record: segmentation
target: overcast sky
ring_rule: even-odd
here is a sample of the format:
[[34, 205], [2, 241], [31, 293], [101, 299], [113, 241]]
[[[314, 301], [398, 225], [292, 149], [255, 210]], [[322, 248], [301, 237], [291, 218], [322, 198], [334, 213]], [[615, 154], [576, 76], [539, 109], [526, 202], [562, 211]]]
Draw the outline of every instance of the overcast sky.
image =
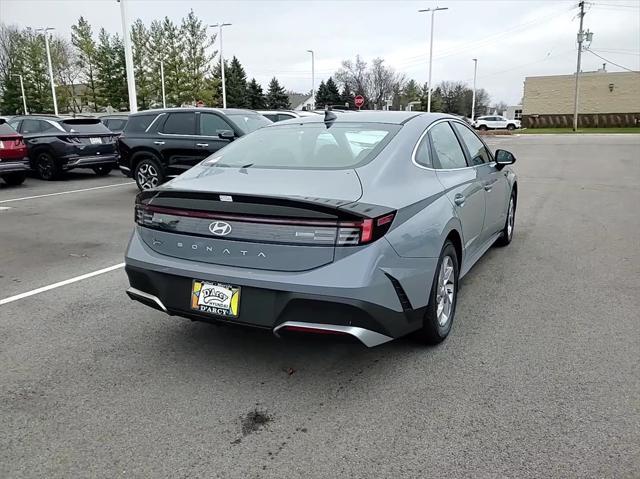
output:
[[[486, 89], [494, 100], [515, 104], [521, 100], [524, 76], [573, 73], [576, 61], [577, 1], [555, 0], [476, 1], [472, 0], [406, 1], [398, 0], [362, 1], [178, 0], [127, 0], [130, 22], [139, 17], [147, 24], [166, 15], [178, 22], [192, 7], [198, 17], [209, 23], [223, 21], [233, 23], [224, 33], [224, 57], [237, 56], [245, 67], [249, 78], [254, 77], [264, 86], [274, 74], [288, 90], [309, 91], [311, 85], [310, 56], [305, 50], [314, 49], [316, 57], [316, 84], [339, 68], [341, 60], [360, 54], [366, 60], [382, 56], [390, 66], [421, 83], [427, 80], [428, 38], [428, 14], [418, 13], [418, 9], [440, 6], [449, 8], [436, 14], [433, 73], [434, 83], [444, 80], [459, 80], [473, 83], [473, 58], [478, 58], [478, 86]], [[111, 32], [121, 33], [120, 9], [116, 0], [0, 0], [0, 21], [30, 27], [51, 26], [68, 38], [71, 24], [82, 14], [97, 31], [101, 26]], [[640, 70], [640, 0], [603, 0], [589, 3], [584, 26], [594, 32], [592, 49], [611, 61], [635, 70]], [[583, 71], [596, 70], [605, 61], [587, 52], [583, 57]], [[608, 64], [608, 71], [622, 71], [618, 67]]]

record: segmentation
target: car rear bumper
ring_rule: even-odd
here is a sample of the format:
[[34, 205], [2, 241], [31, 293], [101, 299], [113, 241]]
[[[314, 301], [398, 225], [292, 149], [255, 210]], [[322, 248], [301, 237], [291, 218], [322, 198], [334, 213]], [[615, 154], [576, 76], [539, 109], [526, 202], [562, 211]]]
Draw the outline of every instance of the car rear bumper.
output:
[[85, 168], [110, 165], [114, 167], [117, 167], [118, 155], [116, 154], [112, 154], [110, 155], [101, 155], [77, 157], [68, 158], [66, 162], [61, 166], [65, 170], [69, 170], [75, 168]]
[[29, 164], [28, 158], [20, 160], [0, 161], [0, 175], [13, 173], [17, 173], [26, 172], [30, 169]]
[[[264, 329], [279, 335], [290, 332], [329, 333], [349, 335], [358, 339], [367, 346], [374, 346], [420, 329], [437, 259], [419, 258], [403, 259], [396, 255], [391, 259], [398, 264], [383, 267], [384, 260], [380, 257], [373, 268], [367, 268], [362, 259], [344, 258], [333, 263], [310, 271], [298, 272], [267, 271], [207, 264], [160, 255], [149, 248], [134, 233], [126, 257], [126, 271], [131, 287], [127, 292], [130, 298], [171, 315], [176, 315], [200, 321], [229, 323]], [[192, 283], [194, 279], [240, 286], [239, 316], [234, 319], [202, 313], [191, 308]], [[374, 255], [391, 248], [385, 240], [380, 240]], [[363, 267], [358, 271], [358, 260]], [[392, 278], [391, 273], [402, 279]], [[348, 260], [350, 264], [339, 264]]]

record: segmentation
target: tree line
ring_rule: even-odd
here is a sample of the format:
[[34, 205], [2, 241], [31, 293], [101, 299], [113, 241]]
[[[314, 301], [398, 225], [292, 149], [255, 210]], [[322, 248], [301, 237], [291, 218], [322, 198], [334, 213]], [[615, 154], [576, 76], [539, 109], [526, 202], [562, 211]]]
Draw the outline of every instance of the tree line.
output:
[[[140, 110], [162, 107], [161, 63], [164, 71], [166, 106], [194, 105], [201, 101], [207, 106], [222, 107], [221, 69], [218, 54], [214, 49], [217, 34], [208, 32], [206, 24], [191, 11], [177, 23], [167, 17], [153, 21], [148, 25], [138, 18], [130, 29], [138, 106]], [[119, 34], [111, 34], [103, 28], [97, 31], [81, 16], [72, 27], [70, 39], [57, 34], [50, 36], [51, 57], [59, 111], [65, 113], [123, 111], [129, 109], [123, 41]], [[354, 97], [361, 94], [365, 99], [364, 109], [404, 109], [427, 110], [427, 85], [422, 85], [389, 67], [381, 57], [368, 62], [357, 55], [355, 59], [344, 60], [334, 75], [320, 82], [315, 95], [315, 108], [323, 108], [328, 105], [354, 108]], [[54, 111], [43, 35], [33, 30], [0, 24], [0, 111], [6, 114], [22, 113], [22, 102], [19, 77], [23, 78], [28, 109], [32, 112], [45, 113]], [[275, 76], [269, 83], [266, 90], [253, 78], [248, 80], [246, 70], [235, 56], [230, 60], [224, 60], [227, 107], [259, 109], [285, 109], [291, 107], [287, 93]], [[464, 82], [444, 82], [438, 83], [432, 92], [431, 110], [471, 116], [472, 91]], [[488, 112], [490, 97], [484, 89], [476, 91], [476, 114]]]
[[[164, 72], [166, 105], [171, 106], [192, 105], [199, 101], [208, 106], [222, 106], [220, 60], [213, 47], [217, 35], [208, 33], [207, 26], [191, 11], [178, 24], [167, 17], [147, 25], [139, 19], [132, 24], [130, 31], [138, 107], [142, 109], [162, 107], [161, 62]], [[59, 112], [71, 113], [127, 110], [129, 106], [123, 41], [119, 34], [111, 34], [103, 28], [97, 31], [81, 16], [73, 26], [70, 39], [57, 34], [49, 37], [53, 73]], [[32, 112], [45, 113], [53, 112], [53, 101], [51, 93], [44, 39], [43, 35], [32, 29], [0, 24], [0, 111], [6, 114], [22, 113], [23, 108], [20, 85], [20, 75], [23, 79], [28, 109]], [[231, 61], [225, 61], [227, 107], [270, 108], [286, 108], [290, 106], [286, 92], [274, 76], [265, 93], [255, 79], [247, 81], [245, 70], [234, 56]]]

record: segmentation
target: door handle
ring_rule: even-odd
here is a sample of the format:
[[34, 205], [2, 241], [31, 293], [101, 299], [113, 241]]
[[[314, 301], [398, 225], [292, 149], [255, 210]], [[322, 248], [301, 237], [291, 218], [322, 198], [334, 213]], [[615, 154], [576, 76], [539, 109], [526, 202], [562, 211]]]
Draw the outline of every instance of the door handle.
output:
[[485, 191], [489, 192], [491, 191], [493, 186], [491, 185], [493, 184], [485, 184], [484, 187]]
[[165, 143], [165, 141], [154, 141], [153, 143], [157, 145], [164, 145]]
[[460, 194], [456, 194], [454, 198], [454, 202], [457, 206], [461, 207], [464, 205], [466, 198], [464, 195]]
[[209, 146], [209, 144], [207, 143], [197, 143], [196, 146], [199, 147], [205, 148]]

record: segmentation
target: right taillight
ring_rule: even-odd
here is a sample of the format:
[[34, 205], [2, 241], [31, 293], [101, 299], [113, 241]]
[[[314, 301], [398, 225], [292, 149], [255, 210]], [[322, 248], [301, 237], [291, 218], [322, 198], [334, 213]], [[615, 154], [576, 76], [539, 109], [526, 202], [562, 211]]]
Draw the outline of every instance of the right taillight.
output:
[[340, 222], [338, 226], [337, 246], [353, 246], [367, 244], [381, 238], [390, 228], [395, 216], [395, 212], [371, 219], [369, 218], [354, 222]]

